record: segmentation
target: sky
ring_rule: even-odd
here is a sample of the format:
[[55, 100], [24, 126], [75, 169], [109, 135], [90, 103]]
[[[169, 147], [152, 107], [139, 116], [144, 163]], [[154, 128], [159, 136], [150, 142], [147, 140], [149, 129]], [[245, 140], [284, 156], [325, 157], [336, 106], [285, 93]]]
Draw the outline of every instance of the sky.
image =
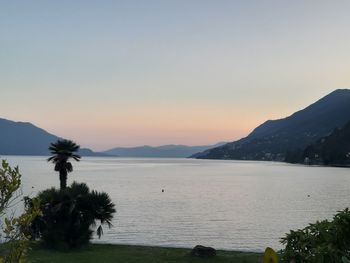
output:
[[253, 128], [267, 120], [281, 118], [305, 107], [335, 89], [350, 88], [350, 1], [331, 0], [327, 1], [247, 0], [147, 0], [104, 1], [72, 0], [48, 1], [44, 0], [0, 1], [0, 117], [17, 121], [28, 121], [56, 135], [73, 140], [85, 147], [100, 150], [121, 146], [176, 144], [200, 145], [233, 140], [246, 136]]

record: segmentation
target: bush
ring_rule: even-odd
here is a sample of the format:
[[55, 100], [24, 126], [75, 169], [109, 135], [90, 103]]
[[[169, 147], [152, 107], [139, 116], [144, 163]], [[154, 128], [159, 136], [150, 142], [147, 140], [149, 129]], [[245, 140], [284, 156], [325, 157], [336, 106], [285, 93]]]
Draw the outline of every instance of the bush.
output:
[[331, 221], [326, 220], [312, 224], [303, 229], [295, 231], [292, 231], [283, 238], [281, 242], [286, 245], [285, 249], [282, 252], [282, 258], [284, 262], [289, 262], [293, 260], [297, 263], [301, 262], [304, 263], [336, 263], [344, 261], [344, 259], [350, 257], [350, 212], [348, 208], [337, 213]]
[[20, 188], [21, 184], [21, 176], [18, 167], [13, 168], [4, 160], [2, 160], [0, 166], [0, 239], [1, 247], [0, 263], [6, 262], [7, 263], [22, 263], [26, 262], [26, 255], [29, 244], [30, 236], [28, 230], [33, 219], [40, 213], [38, 200], [34, 199], [33, 198], [31, 207], [24, 209], [23, 213], [17, 217], [14, 216], [14, 207], [22, 201]]
[[91, 191], [86, 184], [73, 183], [70, 187], [60, 190], [53, 188], [40, 192], [37, 196], [41, 203], [42, 215], [36, 218], [33, 223], [31, 228], [33, 234], [36, 238], [40, 238], [44, 245], [49, 247], [62, 249], [77, 248], [87, 244], [92, 237], [93, 232], [92, 227], [96, 227], [99, 222], [96, 233], [100, 238], [103, 233], [102, 225], [106, 224], [111, 228], [111, 221], [116, 210], [108, 194]]

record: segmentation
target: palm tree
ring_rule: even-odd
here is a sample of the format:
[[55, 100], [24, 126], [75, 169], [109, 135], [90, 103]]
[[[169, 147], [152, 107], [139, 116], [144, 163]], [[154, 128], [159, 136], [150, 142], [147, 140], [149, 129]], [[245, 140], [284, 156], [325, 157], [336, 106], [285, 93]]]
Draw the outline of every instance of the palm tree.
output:
[[81, 156], [80, 156], [75, 153], [79, 150], [80, 146], [70, 140], [57, 140], [57, 142], [51, 144], [49, 149], [52, 155], [47, 161], [55, 164], [55, 171], [59, 171], [60, 185], [60, 190], [65, 189], [67, 185], [67, 174], [73, 171], [73, 166], [68, 160], [73, 159], [76, 161], [80, 161]]
[[[78, 248], [87, 244], [92, 238], [94, 230], [99, 238], [103, 235], [103, 226], [112, 227], [112, 220], [116, 211], [115, 206], [107, 193], [91, 190], [85, 183], [74, 183], [63, 192], [54, 188], [45, 190], [39, 193], [37, 197], [40, 201], [40, 206], [42, 214], [36, 217], [34, 221], [31, 225], [30, 232], [32, 237], [40, 238], [45, 245], [52, 248]], [[27, 203], [29, 207], [32, 207], [32, 200], [28, 198]]]

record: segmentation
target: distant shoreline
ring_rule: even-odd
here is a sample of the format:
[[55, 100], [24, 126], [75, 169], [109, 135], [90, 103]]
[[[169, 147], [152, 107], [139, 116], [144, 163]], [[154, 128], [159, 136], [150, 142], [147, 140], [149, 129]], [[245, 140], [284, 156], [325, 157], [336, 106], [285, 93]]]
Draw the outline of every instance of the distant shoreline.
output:
[[[282, 161], [259, 160], [251, 160], [229, 159], [216, 159], [202, 158], [180, 157], [130, 157], [106, 155], [107, 156], [82, 156], [85, 158], [114, 158], [122, 160], [123, 159], [146, 159], [150, 160], [155, 159], [167, 159], [182, 160], [186, 159], [189, 160], [216, 161], [247, 162], [256, 162], [275, 163], [291, 165], [295, 166], [312, 167], [319, 167], [346, 168], [350, 168], [350, 165], [339, 165], [335, 164], [331, 165], [311, 164], [297, 163], [293, 163]], [[32, 155], [28, 154], [4, 155], [0, 154], [0, 159], [4, 158], [5, 157], [41, 157], [46, 158], [50, 155]]]

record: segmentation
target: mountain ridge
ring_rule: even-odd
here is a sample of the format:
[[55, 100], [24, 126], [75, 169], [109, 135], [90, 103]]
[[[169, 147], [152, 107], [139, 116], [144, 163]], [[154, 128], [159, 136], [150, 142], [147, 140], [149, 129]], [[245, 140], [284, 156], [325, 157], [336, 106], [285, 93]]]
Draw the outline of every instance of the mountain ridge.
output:
[[[50, 143], [54, 142], [62, 138], [51, 133], [29, 122], [15, 121], [9, 120], [4, 118], [0, 118], [0, 130], [1, 134], [0, 139], [0, 155], [49, 155], [50, 153], [48, 149]], [[107, 155], [95, 152], [90, 149], [86, 148], [81, 148], [78, 153], [84, 156], [105, 156]]]
[[[0, 118], [0, 155], [42, 155], [46, 156], [50, 154], [48, 148], [49, 144], [63, 138], [46, 131], [30, 122], [14, 121], [3, 118]], [[155, 147], [151, 146], [125, 147], [117, 147], [106, 151], [96, 152], [88, 148], [79, 148], [79, 154], [83, 156], [128, 157], [163, 157], [176, 158], [180, 157], [184, 158], [188, 157], [194, 153], [200, 151], [220, 145], [225, 144], [223, 143], [206, 146], [190, 146], [178, 144], [173, 144], [163, 145]], [[116, 151], [119, 150], [127, 153], [122, 154], [118, 154], [112, 150]]]
[[191, 146], [179, 144], [171, 144], [156, 146], [151, 146], [147, 145], [131, 147], [117, 147], [104, 151], [103, 153], [114, 155], [121, 157], [152, 157], [175, 158], [185, 158], [190, 156], [197, 152], [201, 151], [224, 144], [224, 142], [221, 142], [213, 145]]
[[295, 150], [299, 148], [303, 148], [320, 138], [329, 134], [336, 128], [341, 128], [346, 122], [350, 120], [350, 89], [338, 89], [311, 104], [307, 107], [294, 113], [287, 117], [275, 120], [269, 120], [260, 125], [245, 137], [239, 140], [225, 144], [225, 145], [194, 154], [191, 158], [208, 159], [227, 159], [250, 160], [272, 160], [283, 161], [288, 151]]

